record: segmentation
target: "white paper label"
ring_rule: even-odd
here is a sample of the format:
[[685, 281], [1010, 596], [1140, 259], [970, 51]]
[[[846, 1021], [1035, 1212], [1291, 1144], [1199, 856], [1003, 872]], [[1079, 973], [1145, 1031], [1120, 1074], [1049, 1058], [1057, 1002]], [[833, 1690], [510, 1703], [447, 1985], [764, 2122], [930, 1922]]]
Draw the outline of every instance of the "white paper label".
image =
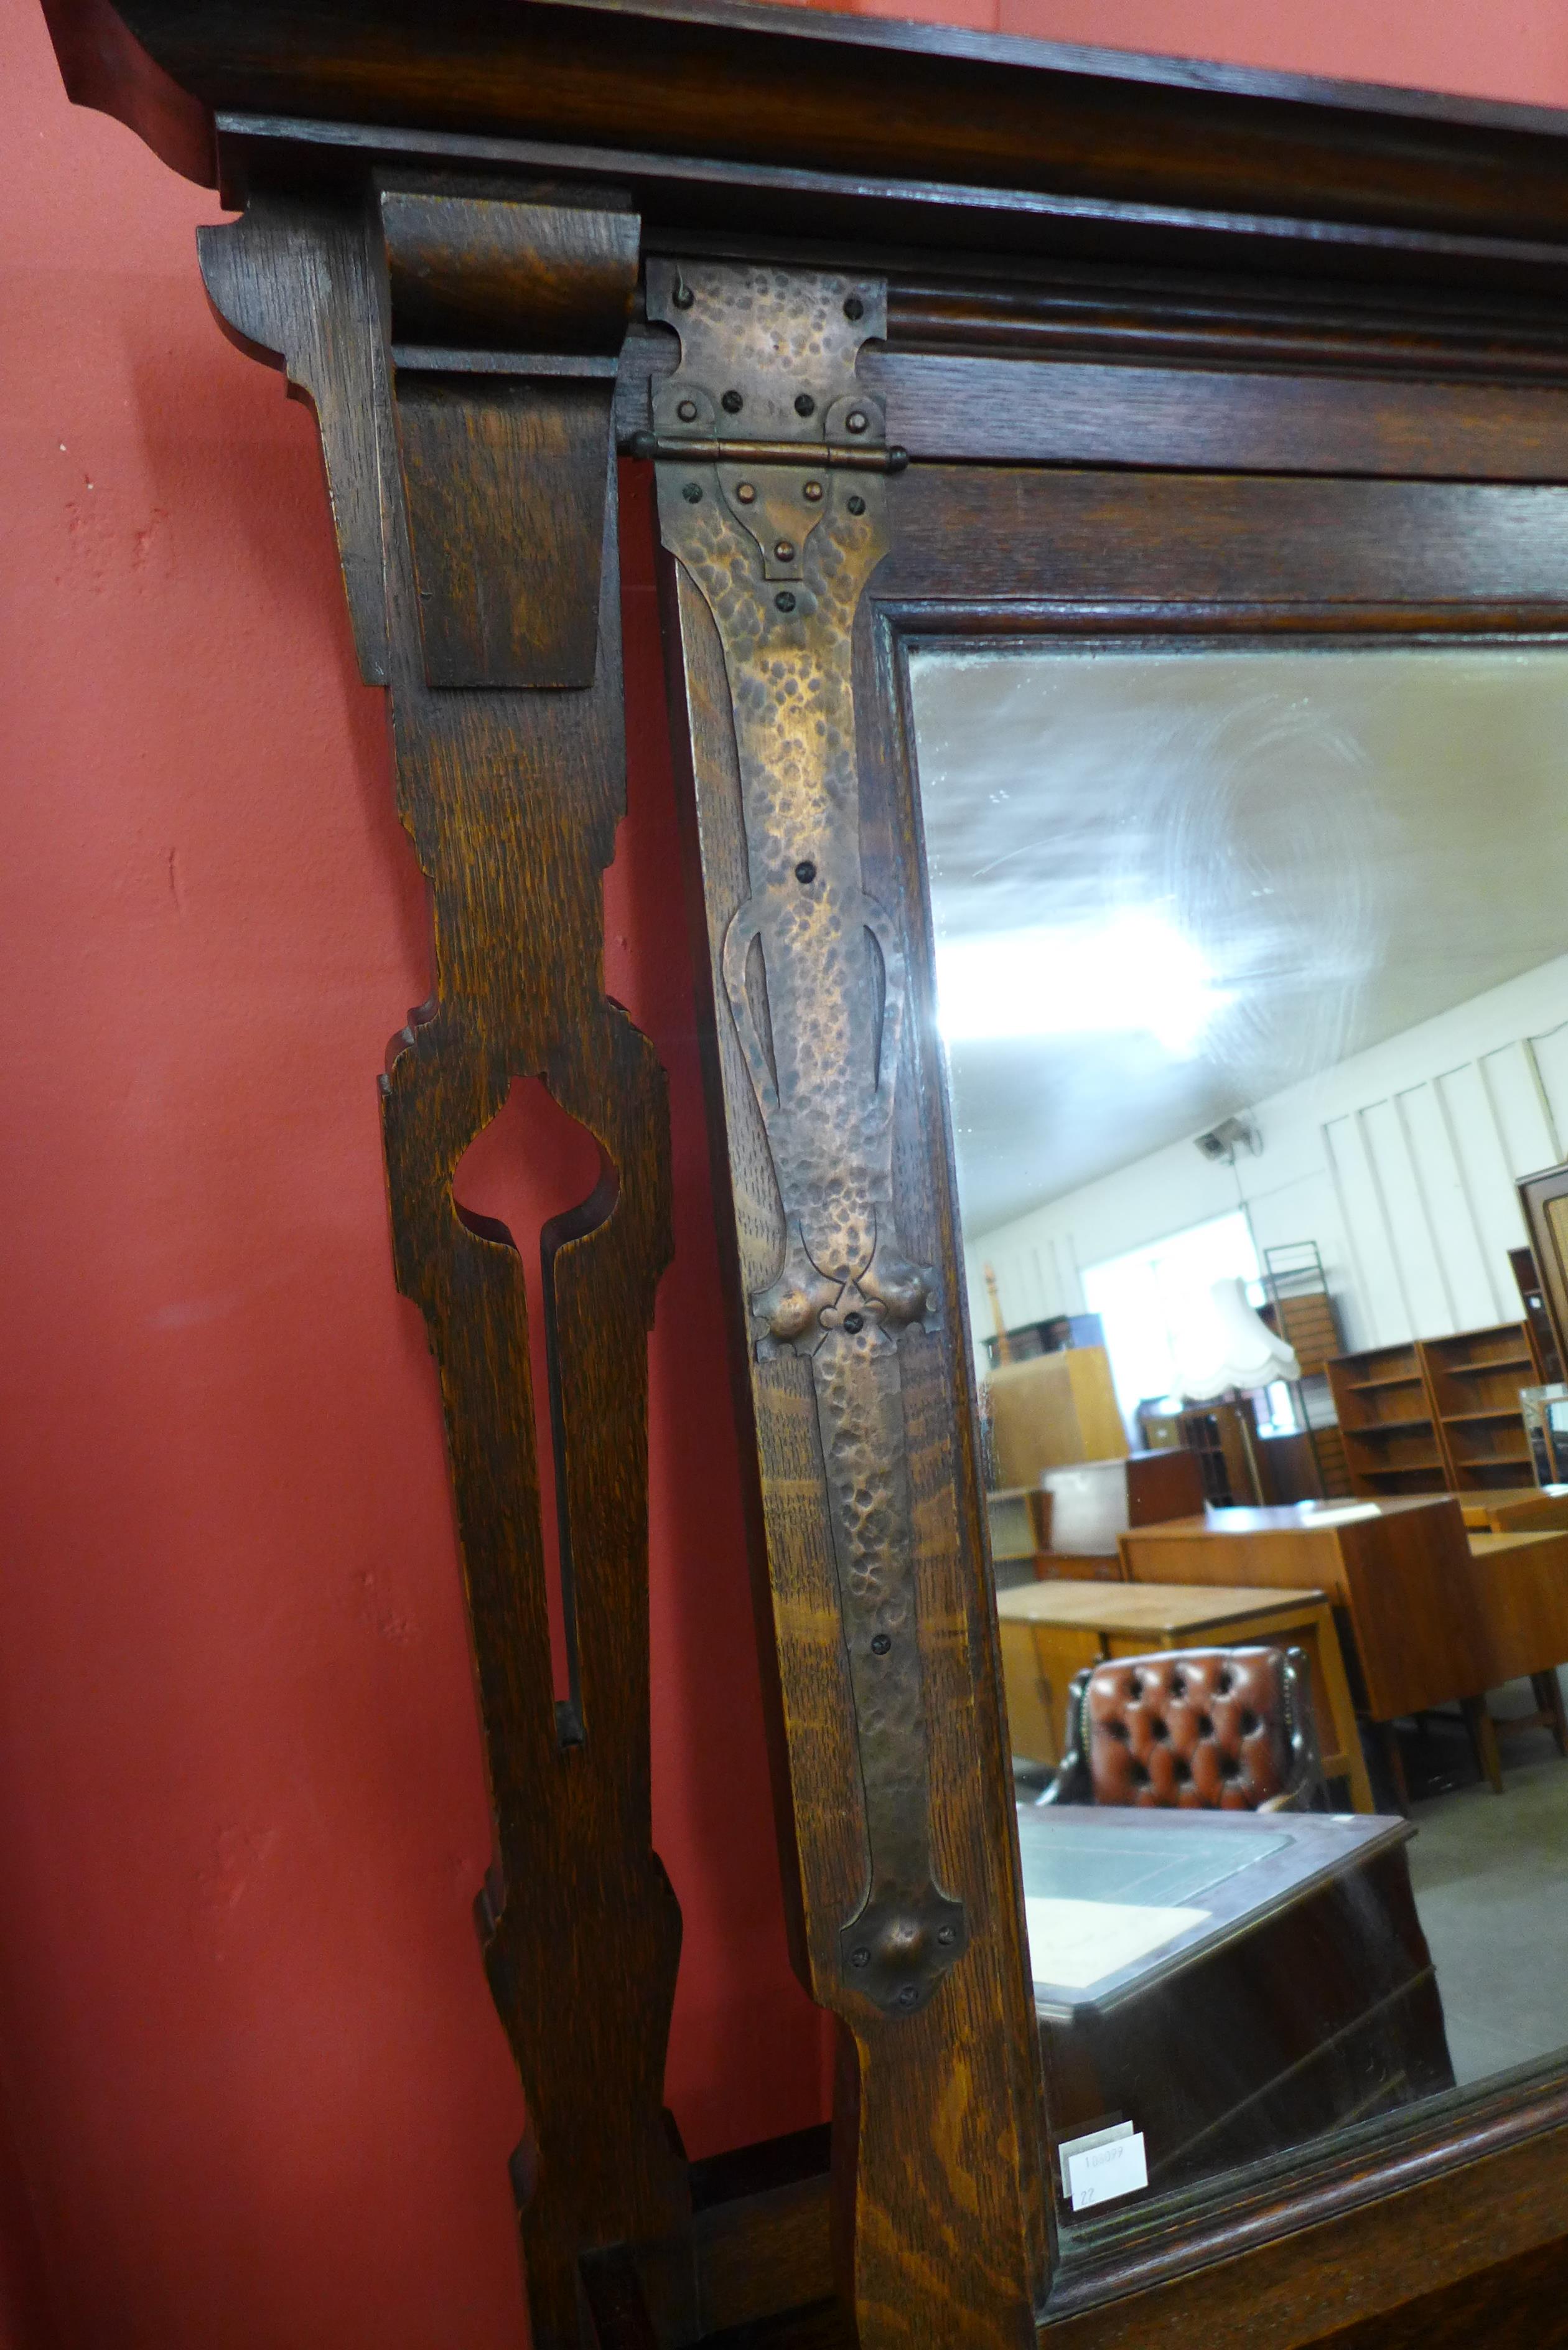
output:
[[1116, 2140], [1129, 2137], [1135, 2127], [1131, 2121], [1122, 2121], [1096, 2132], [1060, 2142], [1057, 2148], [1063, 2193], [1069, 2194], [1071, 2188], [1069, 2167], [1074, 2157]]
[[1117, 2135], [1072, 2154], [1066, 2162], [1068, 2191], [1075, 2213], [1147, 2187], [1147, 2168], [1144, 2135], [1130, 2131], [1126, 2135]]

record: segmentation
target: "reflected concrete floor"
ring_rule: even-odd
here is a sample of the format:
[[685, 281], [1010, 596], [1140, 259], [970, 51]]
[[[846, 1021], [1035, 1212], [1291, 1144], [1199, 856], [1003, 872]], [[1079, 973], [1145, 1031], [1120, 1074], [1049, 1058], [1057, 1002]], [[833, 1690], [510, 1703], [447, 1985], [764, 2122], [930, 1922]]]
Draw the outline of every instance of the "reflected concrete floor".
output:
[[1408, 1850], [1417, 1906], [1436, 1967], [1457, 2080], [1461, 2086], [1568, 2047], [1568, 1766], [1545, 1731], [1508, 1732], [1506, 1716], [1532, 1703], [1528, 1690], [1494, 1692], [1491, 1708], [1499, 1719], [1505, 1793], [1501, 1798], [1474, 1779], [1461, 1727], [1441, 1721], [1405, 1748], [1414, 1781], [1436, 1788], [1451, 1780], [1450, 1791], [1412, 1796], [1411, 1817], [1418, 1831]]

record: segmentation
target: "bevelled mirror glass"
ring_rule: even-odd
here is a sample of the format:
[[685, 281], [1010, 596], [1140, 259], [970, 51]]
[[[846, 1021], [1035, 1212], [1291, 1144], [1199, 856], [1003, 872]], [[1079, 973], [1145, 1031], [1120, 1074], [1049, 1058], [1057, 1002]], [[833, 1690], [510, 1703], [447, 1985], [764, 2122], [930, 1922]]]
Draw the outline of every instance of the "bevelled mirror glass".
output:
[[1568, 1659], [1568, 1476], [1556, 1450], [1568, 1397], [1517, 1197], [1520, 1180], [1564, 1159], [1568, 1127], [1568, 651], [1551, 643], [1033, 643], [912, 647], [909, 669], [1027, 1908], [1057, 2185], [1067, 2218], [1151, 2198], [1532, 2062], [1568, 2046], [1568, 1773], [1559, 1666]]

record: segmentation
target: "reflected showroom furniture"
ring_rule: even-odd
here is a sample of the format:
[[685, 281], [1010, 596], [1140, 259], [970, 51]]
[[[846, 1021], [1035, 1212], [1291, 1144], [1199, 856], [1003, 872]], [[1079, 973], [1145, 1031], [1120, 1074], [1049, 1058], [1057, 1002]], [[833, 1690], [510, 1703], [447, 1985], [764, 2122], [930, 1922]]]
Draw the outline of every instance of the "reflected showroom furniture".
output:
[[1190, 1514], [1203, 1507], [1202, 1475], [1198, 1457], [1185, 1449], [1134, 1452], [1118, 1459], [1087, 1461], [1076, 1465], [1046, 1469], [1040, 1482], [1048, 1510], [1045, 1544], [1036, 1564], [1039, 1575], [1080, 1579], [1123, 1578], [1117, 1544], [1126, 1529]]
[[1521, 1388], [1539, 1383], [1543, 1375], [1530, 1325], [1522, 1321], [1420, 1341], [1417, 1350], [1431, 1401], [1449, 1491], [1461, 1494], [1479, 1491], [1531, 1489], [1534, 1479], [1520, 1400]]
[[[1219, 2164], [1263, 2158], [1314, 2134], [1438, 2094], [1453, 2081], [1438, 1987], [1410, 1890], [1406, 1823], [1295, 1814], [1090, 1809], [1034, 1804], [1019, 1813], [1033, 1987], [1055, 2143], [1128, 2119], [1146, 2137], [1150, 2184], [1170, 2184]], [[1121, 1964], [1110, 1937], [1143, 1912], [1167, 1938]], [[1084, 1903], [1093, 1902], [1106, 1922], [1085, 1931]]]
[[[1396, 1718], [1458, 1701], [1463, 1710], [1480, 1765], [1497, 1792], [1502, 1787], [1496, 1734], [1483, 1693], [1511, 1679], [1545, 1675], [1568, 1658], [1568, 1536], [1544, 1532], [1496, 1534], [1467, 1532], [1458, 1502], [1437, 1496], [1314, 1509], [1221, 1512], [1123, 1536], [1122, 1555], [1133, 1579], [1254, 1585], [1317, 1582], [1334, 1604], [1356, 1707], [1377, 1728], [1396, 1792], [1405, 1800], [1403, 1768], [1391, 1726]], [[1555, 1679], [1536, 1690], [1542, 1718], [1557, 1731]]]
[[988, 1542], [993, 1570], [999, 1586], [1032, 1582], [1048, 1570], [1045, 1562], [1051, 1516], [1051, 1499], [1042, 1487], [1034, 1486], [987, 1491], [986, 1501]]
[[1438, 1435], [1432, 1405], [1417, 1347], [1412, 1344], [1400, 1344], [1332, 1358], [1325, 1367], [1334, 1401], [1354, 1494], [1366, 1499], [1407, 1493], [1447, 1492], [1449, 1478]]
[[1347, 1781], [1354, 1810], [1369, 1814], [1374, 1807], [1331, 1605], [1322, 1591], [1049, 1580], [999, 1593], [998, 1609], [1012, 1750], [1020, 1757], [1054, 1765], [1064, 1754], [1069, 1686], [1087, 1666], [1151, 1649], [1176, 1650], [1264, 1642], [1299, 1647], [1305, 1654], [1314, 1712], [1316, 1740], [1325, 1777]]
[[1568, 1755], [1568, 1721], [1557, 1668], [1568, 1660], [1568, 1533], [1539, 1529], [1467, 1533], [1483, 1634], [1476, 1662], [1487, 1690], [1513, 1679], [1529, 1679], [1537, 1702], [1534, 1712], [1488, 1724], [1491, 1742], [1486, 1758], [1494, 1786], [1501, 1786], [1497, 1735], [1539, 1725], [1551, 1731], [1560, 1754]]
[[[1523, 1307], [1539, 1370], [1539, 1378], [1542, 1384], [1561, 1382], [1563, 1374], [1556, 1334], [1532, 1246], [1510, 1248], [1508, 1253]], [[1525, 1185], [1521, 1185], [1521, 1205], [1525, 1205]]]
[[1468, 1531], [1488, 1533], [1568, 1531], [1568, 1487], [1486, 1497], [1471, 1497], [1461, 1502], [1461, 1513]]
[[1475, 1492], [1531, 1487], [1532, 1475], [1519, 1396], [1543, 1376], [1529, 1323], [1511, 1323], [1338, 1357], [1326, 1364], [1355, 1492], [1359, 1497], [1379, 1499], [1420, 1492]]
[[1375, 1504], [1223, 1511], [1123, 1536], [1122, 1556], [1133, 1581], [1321, 1587], [1334, 1607], [1356, 1709], [1379, 1729], [1389, 1773], [1402, 1803], [1405, 1799], [1402, 1767], [1391, 1725], [1396, 1718], [1453, 1700], [1464, 1701], [1490, 1773], [1498, 1767], [1481, 1694], [1493, 1678], [1481, 1661], [1488, 1636], [1458, 1503], [1438, 1495]]
[[[1518, 1186], [1520, 1202], [1527, 1228], [1541, 1305], [1554, 1339], [1558, 1365], [1568, 1363], [1568, 1165], [1548, 1169], [1524, 1178]], [[1562, 1375], [1542, 1367], [1542, 1381]]]
[[1067, 1693], [1067, 1741], [1061, 1765], [1039, 1801], [1049, 1805], [1092, 1804], [1143, 1808], [1268, 1812], [1327, 1808], [1306, 1659], [1299, 1648], [1242, 1646], [1147, 1653], [1085, 1668], [1075, 1676]]
[[993, 1455], [999, 1486], [1005, 1488], [1039, 1483], [1044, 1472], [1060, 1466], [1116, 1458], [1127, 1452], [1127, 1437], [1104, 1347], [1085, 1345], [996, 1365], [986, 1377]]

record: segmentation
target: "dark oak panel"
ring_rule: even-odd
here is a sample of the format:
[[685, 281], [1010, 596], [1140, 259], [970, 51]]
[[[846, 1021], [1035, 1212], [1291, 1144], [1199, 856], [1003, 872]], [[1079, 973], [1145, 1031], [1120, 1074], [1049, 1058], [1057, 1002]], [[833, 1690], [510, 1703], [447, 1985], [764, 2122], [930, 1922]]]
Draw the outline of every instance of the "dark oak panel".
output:
[[892, 349], [864, 361], [861, 379], [888, 400], [889, 435], [919, 458], [1192, 468], [1345, 475], [1368, 474], [1552, 482], [1568, 481], [1568, 391], [1545, 387], [1211, 372], [1202, 369], [941, 355], [918, 356]]
[[[1560, 236], [1568, 224], [1563, 168], [1549, 111], [1469, 102], [951, 31], [815, 16], [794, 21], [741, 0], [629, 8], [609, 0], [543, 0], [522, 14], [501, 0], [459, 0], [442, 13], [441, 72], [431, 72], [431, 25], [421, 0], [340, 0], [305, 10], [286, 0], [220, 0], [196, 12], [182, 0], [125, 0], [122, 20], [171, 78], [210, 108], [664, 147], [994, 187], [1044, 187], [1153, 203]], [[84, 57], [76, 96], [102, 103]], [[1442, 169], [1434, 171], [1430, 123], [1444, 125]], [[75, 12], [55, 0], [67, 28]]]
[[1076, 608], [1243, 605], [1258, 612], [1326, 606], [1406, 608], [1408, 627], [1419, 628], [1424, 607], [1545, 605], [1568, 600], [1568, 489], [1544, 487], [1329, 481], [1220, 475], [1159, 477], [1074, 471], [919, 466], [889, 484], [895, 529], [894, 550], [877, 584], [879, 599], [925, 601], [934, 622], [941, 603], [983, 602], [995, 608], [994, 632], [1007, 633], [1002, 608], [1010, 602], [1044, 608], [1054, 598]]
[[1568, 2240], [1560, 2240], [1520, 2257], [1516, 2262], [1489, 2268], [1454, 2286], [1421, 2296], [1390, 2315], [1355, 2324], [1324, 2339], [1320, 2350], [1544, 2350], [1568, 2331]]
[[[658, 1278], [670, 1253], [667, 1121], [662, 1075], [648, 1043], [602, 993], [602, 885], [625, 795], [618, 563], [607, 390], [525, 387], [523, 422], [489, 377], [415, 386], [404, 412], [388, 348], [379, 217], [368, 191], [362, 210], [260, 202], [236, 225], [202, 233], [203, 268], [216, 307], [248, 348], [275, 357], [319, 415], [344, 567], [368, 675], [389, 684], [400, 810], [431, 888], [435, 993], [393, 1042], [382, 1091], [396, 1279], [425, 1314], [441, 1386], [495, 1831], [495, 1857], [478, 1916], [487, 1970], [528, 2097], [530, 2138], [514, 2160], [536, 2343], [558, 2350], [579, 2340], [578, 2256], [628, 2240], [681, 2237], [688, 2219], [686, 2182], [661, 2110], [663, 2063], [681, 1929], [674, 1898], [651, 1844], [649, 1735], [646, 1451], [647, 1336]], [[555, 1688], [524, 1271], [512, 1234], [463, 1215], [452, 1180], [466, 1148], [524, 1077], [538, 1077], [597, 1145], [601, 1174], [594, 1194], [540, 1234], [569, 1690]], [[574, 691], [506, 691], [564, 628], [578, 682]], [[597, 2271], [600, 2296], [624, 2297], [624, 2275]], [[524, 253], [533, 207], [507, 207]]]
[[[611, 396], [607, 383], [518, 380], [475, 373], [436, 375], [401, 369], [397, 380], [397, 418], [427, 681], [432, 687], [588, 688], [593, 684], [598, 641], [602, 532], [591, 526], [603, 514]], [[562, 511], [579, 513], [589, 527], [571, 537], [556, 526]]]
[[1401, 2191], [1397, 2163], [1362, 2171], [1359, 2201], [1340, 2190], [1319, 2218], [1306, 2206], [1291, 2233], [1256, 2246], [1245, 2198], [1240, 2194], [1209, 2240], [1210, 2264], [1151, 2292], [1127, 2291], [1110, 2303], [1046, 2325], [1040, 2339], [1063, 2350], [1150, 2350], [1150, 2346], [1199, 2342], [1210, 2350], [1304, 2350], [1356, 2320], [1367, 2323], [1366, 2350], [1379, 2350], [1378, 2323], [1391, 2311], [1490, 2271], [1500, 2286], [1496, 2308], [1507, 2311], [1510, 2289], [1498, 2263], [1556, 2242], [1568, 2230], [1568, 2127], [1560, 2120], [1552, 2132], [1447, 2169]]
[[1289, 398], [1296, 376], [1321, 377], [1345, 371], [1421, 382], [1452, 380], [1560, 382], [1568, 377], [1568, 328], [1556, 301], [1509, 294], [1495, 283], [1460, 290], [1211, 274], [1106, 261], [1092, 266], [1057, 255], [1014, 262], [1005, 272], [976, 255], [971, 276], [894, 265], [889, 269], [888, 341], [894, 350], [1178, 366], [1266, 368], [1287, 379], [1272, 388]]

